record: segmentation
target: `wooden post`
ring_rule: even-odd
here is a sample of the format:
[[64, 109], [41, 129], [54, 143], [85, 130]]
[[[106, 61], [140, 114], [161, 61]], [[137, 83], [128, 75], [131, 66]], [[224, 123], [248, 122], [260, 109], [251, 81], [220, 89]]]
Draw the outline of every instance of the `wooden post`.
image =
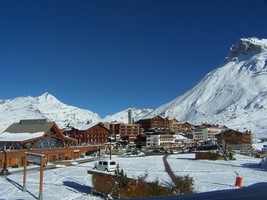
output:
[[42, 200], [43, 198], [43, 191], [42, 193], [43, 189], [43, 174], [45, 163], [45, 155], [42, 155], [41, 159], [40, 172], [40, 176], [39, 191], [39, 198], [37, 199]]
[[24, 162], [24, 168], [23, 183], [23, 187], [22, 191], [25, 192], [26, 192], [26, 176], [27, 162], [28, 162], [27, 159], [28, 161], [27, 154], [28, 153], [25, 153]]

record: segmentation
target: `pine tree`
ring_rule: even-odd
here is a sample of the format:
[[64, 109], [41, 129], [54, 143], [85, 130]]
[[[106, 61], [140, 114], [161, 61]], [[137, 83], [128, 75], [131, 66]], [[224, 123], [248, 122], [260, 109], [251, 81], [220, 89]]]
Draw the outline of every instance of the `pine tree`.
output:
[[117, 186], [118, 187], [121, 189], [121, 188], [125, 188], [129, 186], [128, 185], [129, 181], [127, 176], [126, 173], [125, 174], [122, 168], [120, 171], [118, 164], [117, 167], [115, 171], [115, 174], [114, 179]]

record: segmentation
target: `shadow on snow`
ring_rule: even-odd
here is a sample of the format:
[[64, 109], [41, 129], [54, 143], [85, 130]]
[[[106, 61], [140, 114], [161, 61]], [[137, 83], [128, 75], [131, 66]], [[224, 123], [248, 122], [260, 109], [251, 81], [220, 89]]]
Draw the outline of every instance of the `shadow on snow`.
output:
[[64, 185], [68, 187], [73, 189], [78, 192], [88, 194], [92, 194], [92, 188], [86, 185], [80, 184], [76, 182], [70, 181], [64, 181], [63, 184]]
[[[9, 178], [6, 178], [7, 181], [12, 184], [20, 190], [22, 191], [23, 190], [23, 186], [20, 184], [16, 182]], [[38, 197], [33, 194], [28, 190], [26, 188], [26, 192], [28, 193], [36, 199], [38, 199]]]

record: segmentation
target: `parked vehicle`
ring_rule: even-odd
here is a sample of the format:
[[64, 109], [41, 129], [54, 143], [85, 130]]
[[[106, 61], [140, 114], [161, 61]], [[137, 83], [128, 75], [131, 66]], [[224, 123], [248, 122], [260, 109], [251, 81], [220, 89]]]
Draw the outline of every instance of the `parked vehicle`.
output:
[[263, 151], [267, 151], [267, 145], [263, 145], [262, 150]]
[[110, 172], [111, 171], [115, 171], [117, 166], [116, 162], [112, 160], [102, 160], [95, 162], [94, 169], [100, 170], [102, 171], [106, 171]]

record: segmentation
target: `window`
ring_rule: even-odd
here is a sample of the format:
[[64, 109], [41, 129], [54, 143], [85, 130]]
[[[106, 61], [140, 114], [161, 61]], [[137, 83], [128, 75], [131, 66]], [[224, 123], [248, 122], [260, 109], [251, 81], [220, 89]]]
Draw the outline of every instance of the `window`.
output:
[[116, 162], [112, 161], [111, 160], [110, 165], [116, 165]]

